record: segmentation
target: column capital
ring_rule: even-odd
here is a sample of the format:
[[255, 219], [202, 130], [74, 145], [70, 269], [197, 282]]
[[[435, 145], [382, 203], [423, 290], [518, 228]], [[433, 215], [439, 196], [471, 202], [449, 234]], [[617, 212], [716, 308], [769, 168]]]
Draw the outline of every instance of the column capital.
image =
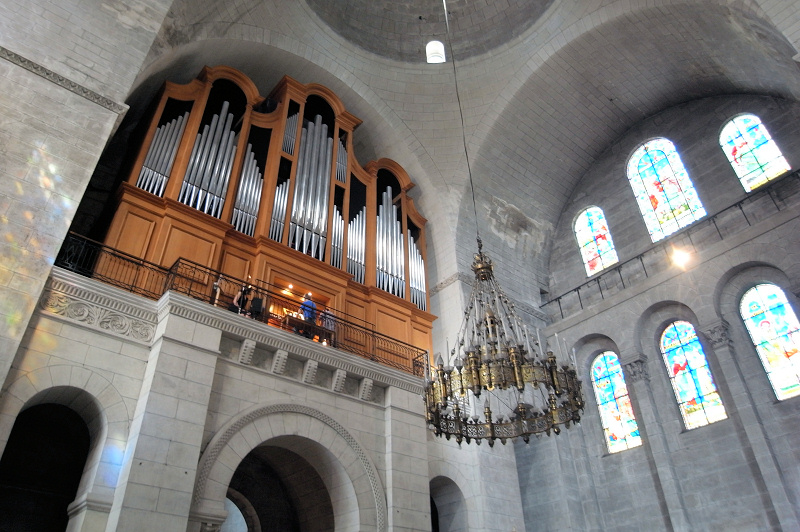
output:
[[638, 353], [628, 361], [622, 364], [625, 377], [627, 382], [649, 381], [650, 377], [647, 366], [647, 356], [642, 353]]
[[705, 328], [702, 332], [704, 336], [714, 349], [725, 347], [729, 347], [731, 344], [731, 340], [729, 332], [729, 326], [728, 322], [721, 318], [719, 321]]

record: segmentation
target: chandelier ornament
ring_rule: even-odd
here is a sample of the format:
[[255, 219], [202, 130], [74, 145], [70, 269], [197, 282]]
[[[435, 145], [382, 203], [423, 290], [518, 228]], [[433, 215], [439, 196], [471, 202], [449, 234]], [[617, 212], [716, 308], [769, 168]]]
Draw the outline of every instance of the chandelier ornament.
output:
[[446, 0], [443, 0], [448, 43], [452, 60], [456, 95], [461, 116], [462, 135], [475, 216], [478, 251], [474, 256], [472, 267], [475, 277], [455, 347], [449, 351], [446, 363], [439, 354], [433, 368], [428, 361], [426, 370], [424, 399], [427, 426], [437, 436], [454, 437], [458, 444], [487, 441], [491, 447], [498, 438], [503, 445], [510, 439], [520, 438], [528, 444], [531, 435], [558, 434], [565, 428], [578, 423], [585, 404], [580, 383], [574, 365], [559, 364], [552, 351], [541, 354], [541, 341], [534, 343], [540, 351], [532, 350], [527, 327], [514, 311], [514, 307], [494, 278], [493, 263], [483, 251], [477, 224], [477, 212], [454, 55], [450, 39]]

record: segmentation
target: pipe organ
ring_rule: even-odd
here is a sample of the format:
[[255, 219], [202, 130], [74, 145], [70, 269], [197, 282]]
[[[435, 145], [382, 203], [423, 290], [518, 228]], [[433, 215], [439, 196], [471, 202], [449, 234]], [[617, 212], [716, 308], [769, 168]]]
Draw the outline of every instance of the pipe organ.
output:
[[[396, 337], [428, 349], [431, 323], [426, 285], [424, 220], [406, 192], [414, 186], [406, 172], [395, 162], [384, 158], [361, 167], [352, 152], [353, 133], [361, 121], [346, 111], [338, 97], [320, 84], [303, 85], [285, 76], [267, 97], [261, 96], [251, 80], [238, 70], [223, 66], [204, 69], [195, 81], [182, 85], [166, 82], [153, 109], [153, 115], [142, 131], [139, 153], [120, 192], [120, 205], [106, 237], [106, 244], [168, 267], [180, 256], [238, 278], [255, 278], [270, 283], [285, 280], [315, 288], [336, 306], [361, 319], [393, 329]], [[396, 334], [404, 327], [407, 334]]]

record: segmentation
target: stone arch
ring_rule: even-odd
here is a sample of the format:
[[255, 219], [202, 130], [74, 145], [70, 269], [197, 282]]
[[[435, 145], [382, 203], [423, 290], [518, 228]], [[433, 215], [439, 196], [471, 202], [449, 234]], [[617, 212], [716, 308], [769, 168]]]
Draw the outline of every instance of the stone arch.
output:
[[64, 405], [75, 411], [86, 423], [90, 436], [90, 448], [75, 500], [70, 506], [70, 514], [74, 515], [86, 510], [92, 510], [107, 514], [110, 510], [113, 495], [118, 479], [129, 430], [129, 414], [123, 398], [111, 382], [103, 376], [86, 368], [63, 365], [57, 365], [41, 368], [24, 374], [11, 383], [0, 409], [0, 420], [9, 421], [7, 430], [0, 431], [0, 454], [7, 443], [13, 421], [23, 410], [39, 404], [52, 403]]
[[453, 463], [442, 460], [431, 460], [428, 462], [429, 482], [432, 498], [438, 506], [440, 501], [436, 499], [440, 496], [442, 501], [455, 502], [458, 497], [462, 498], [465, 517], [463, 521], [464, 528], [455, 528], [452, 530], [475, 530], [481, 528], [481, 522], [474, 503], [480, 495], [475, 488], [479, 483], [477, 478], [468, 478], [472, 471], [466, 471], [462, 468], [455, 467]]
[[437, 509], [439, 529], [442, 532], [460, 532], [469, 530], [469, 515], [465, 498], [462, 491], [452, 479], [444, 476], [436, 476], [430, 480], [430, 486], [431, 498]]
[[282, 442], [301, 439], [316, 443], [326, 452], [313, 456], [303, 456], [321, 472], [329, 491], [344, 490], [347, 496], [332, 498], [337, 530], [382, 531], [387, 529], [387, 509], [384, 491], [377, 470], [365, 451], [345, 427], [329, 416], [311, 407], [293, 404], [255, 406], [232, 419], [217, 432], [204, 451], [199, 463], [192, 508], [191, 521], [218, 522], [224, 517], [223, 504], [230, 481], [240, 462], [255, 448], [265, 443]]
[[776, 399], [764, 367], [755, 348], [739, 311], [739, 304], [746, 291], [759, 283], [771, 283], [781, 288], [795, 312], [800, 314], [800, 301], [791, 290], [791, 278], [781, 269], [766, 263], [753, 262], [732, 269], [721, 278], [715, 291], [715, 307], [719, 312], [720, 323], [716, 326], [719, 333], [717, 341], [724, 343], [730, 342], [736, 347], [731, 350], [734, 362], [738, 368], [740, 375], [754, 375], [753, 379], [743, 378], [755, 403], [771, 404]]

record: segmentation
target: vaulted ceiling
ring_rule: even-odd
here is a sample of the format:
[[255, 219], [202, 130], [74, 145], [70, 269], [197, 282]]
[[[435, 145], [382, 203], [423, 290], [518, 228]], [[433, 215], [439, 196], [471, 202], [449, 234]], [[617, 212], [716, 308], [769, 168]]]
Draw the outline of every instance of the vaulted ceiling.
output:
[[[523, 221], [540, 227], [542, 247], [532, 252], [547, 254], [547, 244], [563, 207], [594, 160], [624, 132], [648, 116], [684, 101], [720, 94], [765, 94], [794, 99], [800, 98], [800, 68], [794, 58], [800, 35], [800, 7], [786, 7], [786, 2], [745, 0], [663, 1], [655, 8], [652, 1], [452, 0], [447, 3], [467, 145], [482, 223], [492, 216], [492, 201], [510, 205]], [[363, 165], [373, 157], [391, 157], [407, 169], [419, 186], [418, 207], [434, 224], [430, 241], [434, 249], [434, 281], [465, 268], [471, 256], [456, 250], [475, 233], [453, 64], [426, 65], [423, 45], [430, 39], [446, 40], [443, 6], [440, 0], [304, 0], [175, 0], [129, 99], [133, 115], [150, 99], [164, 80], [189, 82], [204, 65], [227, 64], [245, 71], [265, 95], [285, 73], [303, 82], [321, 82], [339, 95], [352, 113], [365, 121], [356, 133], [356, 153]], [[502, 231], [514, 229], [499, 227], [497, 243], [488, 245], [503, 253]]]

